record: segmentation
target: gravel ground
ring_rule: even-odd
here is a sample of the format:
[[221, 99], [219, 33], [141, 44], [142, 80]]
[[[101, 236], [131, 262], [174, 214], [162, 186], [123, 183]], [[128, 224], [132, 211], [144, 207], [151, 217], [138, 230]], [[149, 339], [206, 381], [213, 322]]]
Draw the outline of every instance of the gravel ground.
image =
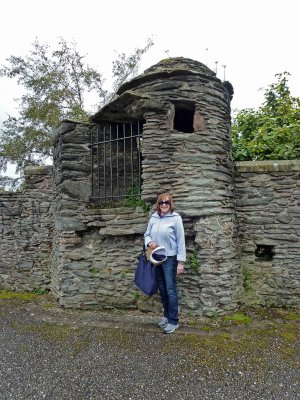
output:
[[101, 399], [106, 400], [122, 399], [142, 400], [147, 399], [264, 400], [300, 400], [299, 312], [279, 309], [254, 311], [249, 309], [246, 314], [251, 318], [244, 318], [245, 313], [225, 319], [184, 318], [179, 330], [167, 336], [157, 326], [158, 316], [133, 312], [70, 311], [59, 308], [46, 296], [41, 296], [34, 300], [28, 301], [0, 299], [0, 400], [38, 399], [69, 400]]

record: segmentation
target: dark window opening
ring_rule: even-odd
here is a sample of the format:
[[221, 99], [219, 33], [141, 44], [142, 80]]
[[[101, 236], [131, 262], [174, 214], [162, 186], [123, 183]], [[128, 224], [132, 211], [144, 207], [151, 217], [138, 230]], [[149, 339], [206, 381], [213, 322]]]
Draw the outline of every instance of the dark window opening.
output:
[[175, 105], [174, 127], [175, 130], [186, 133], [190, 133], [194, 132], [194, 122], [195, 106], [196, 105], [192, 104], [179, 103]]
[[136, 121], [128, 123], [107, 123], [98, 127], [91, 134], [92, 195], [92, 201], [99, 203], [114, 202], [131, 198], [136, 198], [141, 195], [142, 175], [142, 129], [145, 121]]
[[255, 252], [255, 255], [258, 259], [266, 261], [271, 260], [272, 260], [274, 253], [274, 246], [270, 245], [257, 245]]

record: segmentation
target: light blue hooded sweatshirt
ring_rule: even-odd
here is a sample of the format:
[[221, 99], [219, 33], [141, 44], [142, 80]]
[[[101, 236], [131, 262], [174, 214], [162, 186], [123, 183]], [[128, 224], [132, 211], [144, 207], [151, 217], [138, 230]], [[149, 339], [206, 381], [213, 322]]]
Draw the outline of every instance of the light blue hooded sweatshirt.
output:
[[151, 215], [147, 228], [147, 229], [144, 235], [146, 248], [151, 241], [155, 241], [159, 246], [164, 246], [167, 252], [167, 256], [177, 256], [177, 261], [186, 261], [186, 253], [185, 240], [184, 229], [182, 219], [180, 215], [175, 212], [169, 213], [165, 216], [161, 216], [156, 212]]

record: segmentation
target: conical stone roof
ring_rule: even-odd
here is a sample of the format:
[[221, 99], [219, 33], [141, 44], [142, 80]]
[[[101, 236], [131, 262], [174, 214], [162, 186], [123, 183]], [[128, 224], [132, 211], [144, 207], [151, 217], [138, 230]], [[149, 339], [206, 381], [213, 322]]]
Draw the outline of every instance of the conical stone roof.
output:
[[142, 83], [155, 79], [177, 75], [191, 75], [189, 74], [205, 76], [215, 79], [219, 80], [214, 72], [201, 62], [192, 59], [181, 57], [174, 57], [161, 60], [156, 64], [147, 69], [140, 75], [134, 78], [130, 81], [123, 84], [119, 89], [117, 93], [119, 95], [137, 86]]
[[210, 85], [216, 95], [215, 90], [228, 92], [231, 99], [233, 92], [232, 85], [228, 82], [222, 82], [211, 69], [201, 62], [192, 59], [181, 57], [164, 59], [147, 69], [141, 74], [129, 81], [124, 83], [119, 89], [117, 93], [117, 97], [91, 117], [91, 122], [110, 121], [123, 121], [135, 119], [141, 119], [146, 108], [158, 111], [162, 106], [159, 99], [164, 98], [178, 90], [182, 90], [181, 81], [192, 80], [198, 85]]

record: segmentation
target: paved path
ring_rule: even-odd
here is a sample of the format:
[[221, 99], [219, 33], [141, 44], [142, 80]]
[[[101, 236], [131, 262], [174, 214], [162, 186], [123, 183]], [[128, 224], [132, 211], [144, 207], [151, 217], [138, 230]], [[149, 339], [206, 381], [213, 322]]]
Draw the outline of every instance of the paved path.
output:
[[232, 321], [187, 318], [182, 321], [180, 329], [171, 335], [164, 334], [157, 326], [157, 316], [138, 313], [102, 313], [95, 311], [71, 311], [61, 309], [44, 299], [28, 302], [0, 300], [0, 400], [39, 399], [64, 400], [107, 399], [138, 400], [155, 399], [244, 400], [300, 400], [299, 314], [280, 310], [261, 317], [246, 325], [237, 325]]

